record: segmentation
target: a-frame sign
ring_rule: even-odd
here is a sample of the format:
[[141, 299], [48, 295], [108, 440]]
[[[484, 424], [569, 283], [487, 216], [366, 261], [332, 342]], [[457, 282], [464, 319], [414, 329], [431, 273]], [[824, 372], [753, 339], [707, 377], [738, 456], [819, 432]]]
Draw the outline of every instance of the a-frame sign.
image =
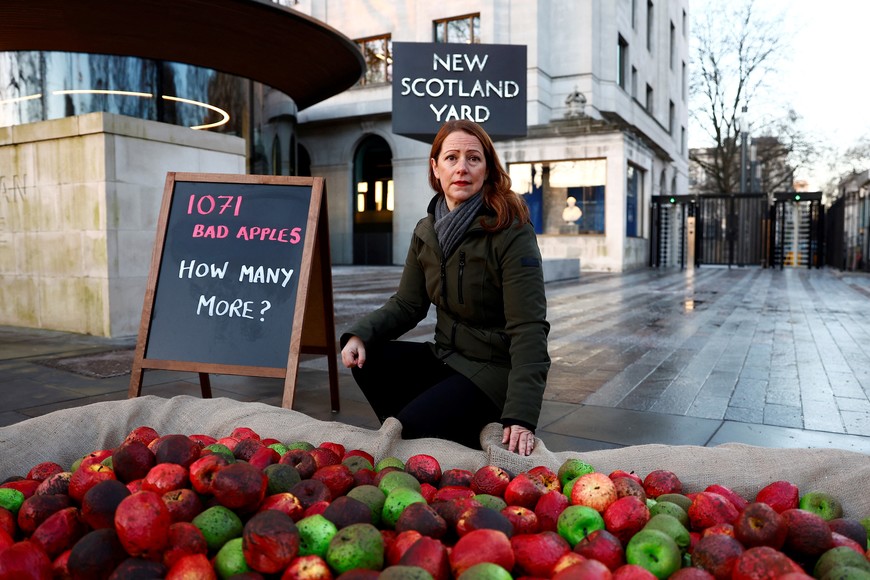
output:
[[284, 378], [282, 408], [293, 408], [300, 354], [319, 354], [327, 357], [332, 411], [339, 410], [333, 295], [325, 184], [323, 178], [197, 173], [168, 173], [159, 217], [128, 396], [141, 396], [144, 370], [150, 369], [198, 372], [203, 397], [211, 397], [209, 373]]

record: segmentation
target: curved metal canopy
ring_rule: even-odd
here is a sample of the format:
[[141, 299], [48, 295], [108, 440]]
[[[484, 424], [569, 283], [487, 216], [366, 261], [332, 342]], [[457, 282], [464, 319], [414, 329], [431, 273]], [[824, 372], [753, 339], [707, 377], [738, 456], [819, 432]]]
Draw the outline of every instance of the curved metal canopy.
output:
[[308, 16], [265, 0], [1, 0], [0, 5], [0, 51], [39, 50], [122, 55], [185, 63], [209, 68], [261, 82], [285, 93], [292, 98], [300, 110], [346, 90], [359, 80], [365, 69], [364, 59], [356, 44], [334, 29]]

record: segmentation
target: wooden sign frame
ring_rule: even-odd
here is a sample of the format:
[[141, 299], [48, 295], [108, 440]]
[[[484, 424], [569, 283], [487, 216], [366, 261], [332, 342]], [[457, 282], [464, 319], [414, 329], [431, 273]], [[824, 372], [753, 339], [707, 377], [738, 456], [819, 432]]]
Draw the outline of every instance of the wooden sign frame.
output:
[[[128, 398], [141, 396], [144, 370], [151, 369], [198, 372], [203, 399], [211, 397], [209, 373], [276, 378], [284, 378], [282, 408], [293, 409], [300, 354], [316, 354], [327, 356], [331, 408], [334, 413], [340, 410], [334, 311], [325, 183], [324, 178], [202, 173], [183, 173], [169, 172], [167, 176], [152, 257], [131, 376]], [[161, 266], [163, 262], [172, 205], [176, 186], [180, 182], [235, 184], [245, 186], [270, 185], [311, 187], [311, 194], [303, 239], [302, 255], [290, 336], [290, 344], [285, 367], [231, 364], [162, 358], [147, 358], [148, 343], [152, 328]]]

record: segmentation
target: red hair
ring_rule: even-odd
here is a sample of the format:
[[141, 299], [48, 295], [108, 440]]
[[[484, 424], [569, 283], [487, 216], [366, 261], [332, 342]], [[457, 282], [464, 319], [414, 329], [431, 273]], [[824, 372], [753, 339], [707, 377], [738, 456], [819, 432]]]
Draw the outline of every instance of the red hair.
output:
[[[485, 130], [478, 124], [467, 120], [461, 119], [446, 122], [440, 129], [432, 143], [430, 158], [437, 162], [443, 143], [447, 136], [456, 131], [462, 131], [477, 138], [481, 143], [486, 163], [487, 171], [482, 190], [484, 204], [496, 213], [495, 219], [483, 223], [484, 229], [494, 232], [508, 228], [516, 219], [522, 224], [530, 222], [529, 210], [523, 199], [511, 189], [512, 183], [509, 175], [505, 170], [495, 150], [494, 144]], [[432, 171], [428, 171], [429, 183], [433, 190], [442, 195], [444, 194], [439, 181]]]

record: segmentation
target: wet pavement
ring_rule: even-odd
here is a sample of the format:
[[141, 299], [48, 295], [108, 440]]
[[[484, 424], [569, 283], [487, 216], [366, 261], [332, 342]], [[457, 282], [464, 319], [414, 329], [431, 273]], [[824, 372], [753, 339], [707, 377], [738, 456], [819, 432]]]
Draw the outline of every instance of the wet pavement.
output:
[[[831, 447], [870, 453], [870, 275], [829, 270], [701, 267], [693, 270], [644, 270], [622, 274], [582, 273], [581, 279], [547, 283], [551, 368], [538, 433], [550, 450], [587, 451], [648, 443], [713, 446], [731, 441], [769, 447]], [[134, 347], [135, 337], [107, 339], [60, 332], [0, 327], [0, 426], [14, 424], [52, 411], [127, 397], [130, 374], [106, 378], [89, 377], [50, 366], [60, 358]], [[294, 409], [314, 417], [375, 429], [379, 424], [346, 368], [339, 367], [340, 412], [330, 410], [326, 357], [302, 355]], [[336, 332], [339, 336], [358, 316], [382, 304], [399, 283], [400, 267], [333, 267]], [[283, 380], [214, 374], [211, 381], [213, 396], [281, 405]], [[146, 370], [141, 394], [169, 397], [181, 394], [200, 396], [198, 377], [192, 373]], [[432, 334], [433, 312], [406, 340], [428, 340]]]

